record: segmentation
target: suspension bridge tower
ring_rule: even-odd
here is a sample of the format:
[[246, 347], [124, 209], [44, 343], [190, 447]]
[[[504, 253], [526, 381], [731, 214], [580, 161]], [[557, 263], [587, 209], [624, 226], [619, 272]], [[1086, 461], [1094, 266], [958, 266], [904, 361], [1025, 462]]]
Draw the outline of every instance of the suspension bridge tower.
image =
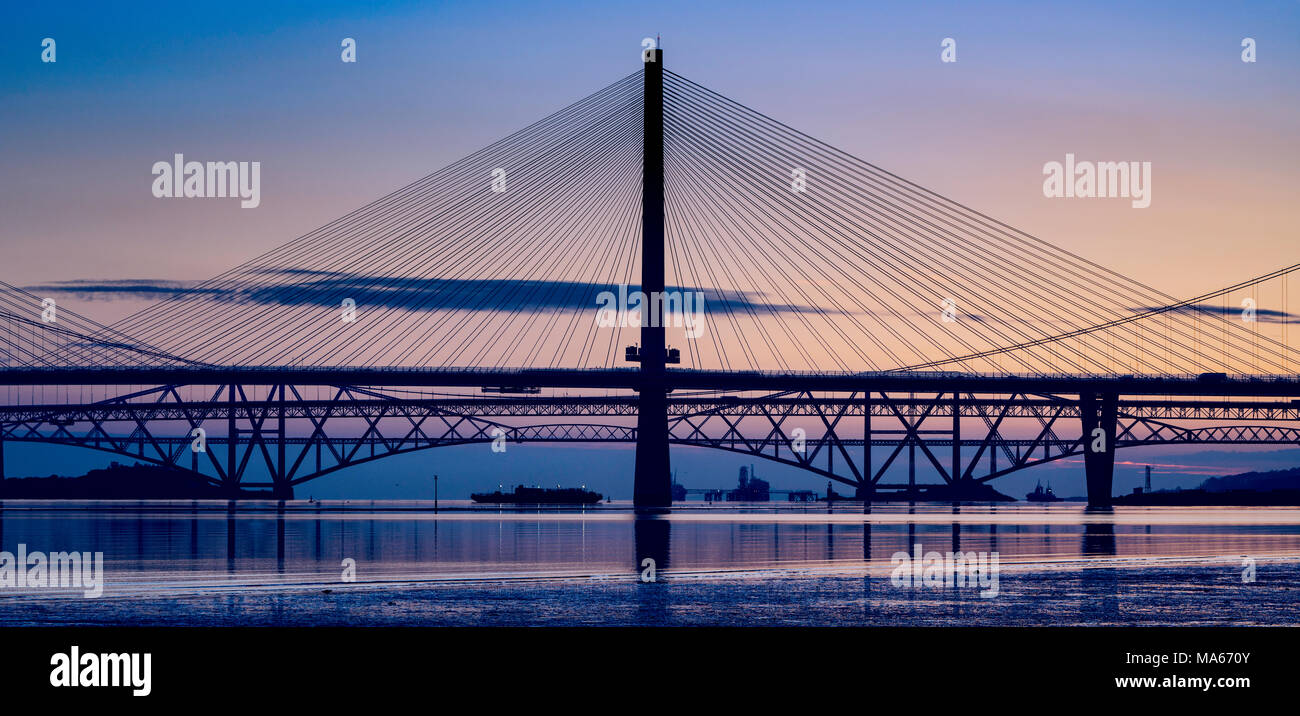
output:
[[[639, 405], [638, 410], [634, 484], [634, 506], [638, 512], [666, 512], [671, 505], [671, 492], [667, 418], [666, 343], [663, 321], [643, 321], [641, 328]], [[663, 53], [657, 46], [643, 52], [644, 76], [643, 164], [641, 289], [649, 301], [660, 301], [665, 289], [665, 274], [663, 130]], [[662, 317], [662, 311], [652, 311], [650, 315]]]

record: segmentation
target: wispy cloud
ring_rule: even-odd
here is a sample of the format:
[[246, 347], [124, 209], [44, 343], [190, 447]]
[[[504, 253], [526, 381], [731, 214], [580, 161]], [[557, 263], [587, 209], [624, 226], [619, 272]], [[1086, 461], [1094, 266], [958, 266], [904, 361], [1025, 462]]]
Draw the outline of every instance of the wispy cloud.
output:
[[[1239, 318], [1242, 314], [1243, 308], [1239, 306], [1215, 306], [1202, 304], [1182, 306], [1169, 310], [1170, 313], [1196, 314]], [[1255, 311], [1257, 320], [1262, 323], [1280, 323], [1284, 321], [1288, 322], [1300, 318], [1300, 314], [1296, 314], [1278, 310], [1261, 308], [1256, 308]], [[1139, 306], [1128, 309], [1135, 313], [1142, 313], [1160, 308], [1153, 306], [1147, 307]]]
[[[248, 272], [249, 278], [210, 284], [146, 279], [110, 280], [79, 279], [25, 287], [30, 292], [73, 294], [84, 300], [130, 299], [135, 300], [190, 299], [242, 304], [336, 306], [345, 298], [351, 298], [359, 305], [415, 311], [455, 310], [478, 311], [542, 311], [595, 309], [598, 295], [604, 291], [618, 292], [618, 286], [554, 280], [468, 279], [418, 278], [298, 269], [261, 269]], [[821, 309], [810, 306], [767, 301], [761, 293], [668, 286], [669, 291], [700, 291], [705, 295], [704, 308], [707, 313], [747, 312], [770, 313], [813, 313]], [[639, 290], [640, 286], [630, 284], [628, 291]]]
[[187, 282], [146, 279], [78, 279], [22, 287], [27, 291], [38, 294], [60, 293], [74, 295], [84, 300], [110, 300], [114, 299], [157, 300], [182, 295], [213, 295], [217, 291], [198, 288], [198, 282]]

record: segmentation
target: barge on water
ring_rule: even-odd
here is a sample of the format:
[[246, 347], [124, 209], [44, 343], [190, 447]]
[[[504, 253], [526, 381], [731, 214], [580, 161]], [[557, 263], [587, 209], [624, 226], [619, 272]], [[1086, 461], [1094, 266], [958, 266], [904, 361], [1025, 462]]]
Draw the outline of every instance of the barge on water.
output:
[[498, 504], [558, 504], [562, 505], [577, 504], [589, 505], [599, 503], [604, 498], [601, 494], [581, 488], [547, 488], [516, 486], [511, 494], [498, 491], [490, 493], [472, 493], [471, 498], [475, 503]]

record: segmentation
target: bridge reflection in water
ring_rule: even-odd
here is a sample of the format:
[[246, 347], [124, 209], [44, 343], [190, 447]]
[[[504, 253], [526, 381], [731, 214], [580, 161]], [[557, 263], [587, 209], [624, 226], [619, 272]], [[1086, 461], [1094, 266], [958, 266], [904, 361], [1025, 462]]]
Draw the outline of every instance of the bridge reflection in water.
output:
[[[348, 506], [265, 503], [257, 509], [219, 503], [166, 505], [39, 504], [10, 501], [0, 511], [0, 547], [105, 552], [105, 600], [81, 600], [55, 591], [36, 594], [0, 587], [4, 623], [42, 623], [66, 608], [79, 620], [110, 624], [125, 618], [146, 623], [182, 618], [219, 623], [279, 623], [343, 612], [365, 623], [401, 623], [403, 619], [451, 623], [713, 623], [709, 603], [723, 614], [767, 604], [784, 620], [830, 619], [831, 603], [856, 615], [842, 619], [908, 623], [933, 619], [972, 619], [980, 623], [1052, 623], [1059, 618], [1089, 623], [1161, 619], [1160, 610], [1142, 601], [1172, 589], [1194, 594], [1177, 609], [1199, 610], [1195, 590], [1211, 590], [1218, 606], [1247, 598], [1267, 615], [1289, 602], [1262, 600], [1240, 578], [1240, 554], [1260, 558], [1265, 589], [1288, 589], [1300, 554], [1300, 511], [1288, 509], [1212, 510], [1123, 510], [1109, 514], [1085, 513], [1081, 507], [875, 506], [870, 514], [790, 509], [699, 509], [640, 519], [627, 512], [415, 512], [409, 503]], [[923, 551], [999, 553], [1000, 594], [992, 599], [955, 587], [901, 589], [890, 582], [893, 554], [919, 548]], [[356, 560], [356, 582], [343, 579], [346, 559]], [[645, 559], [654, 559], [654, 581], [643, 580]], [[351, 611], [380, 597], [361, 614]]]

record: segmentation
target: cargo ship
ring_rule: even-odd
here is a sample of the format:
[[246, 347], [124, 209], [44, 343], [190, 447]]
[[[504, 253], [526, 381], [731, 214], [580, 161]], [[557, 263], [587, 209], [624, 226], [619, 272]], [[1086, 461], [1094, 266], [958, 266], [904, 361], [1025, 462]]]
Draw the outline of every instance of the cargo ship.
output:
[[511, 494], [498, 491], [490, 493], [472, 493], [471, 498], [475, 503], [502, 504], [597, 504], [604, 498], [601, 494], [581, 488], [547, 488], [516, 486]]
[[1026, 495], [1026, 500], [1032, 502], [1053, 502], [1062, 501], [1062, 499], [1054, 494], [1049, 484], [1045, 491], [1040, 482], [1036, 487], [1034, 491]]

